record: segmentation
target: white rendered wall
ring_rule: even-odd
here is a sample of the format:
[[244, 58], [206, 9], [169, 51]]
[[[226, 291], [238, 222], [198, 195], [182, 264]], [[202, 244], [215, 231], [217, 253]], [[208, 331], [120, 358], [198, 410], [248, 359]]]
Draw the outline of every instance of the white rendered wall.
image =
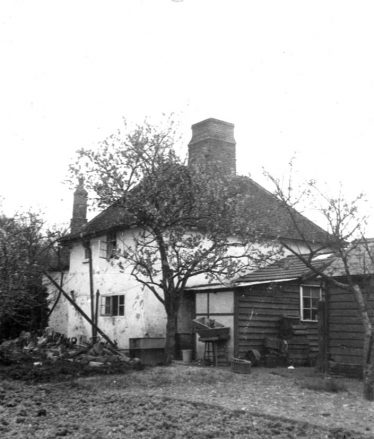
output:
[[[116, 340], [120, 348], [128, 348], [129, 338], [165, 336], [166, 324], [166, 316], [163, 306], [152, 292], [138, 282], [130, 273], [132, 267], [127, 267], [124, 271], [119, 268], [117, 259], [109, 260], [100, 256], [100, 240], [105, 241], [107, 237], [103, 236], [91, 240], [93, 263], [93, 272], [94, 294], [98, 289], [101, 296], [108, 295], [125, 295], [125, 316], [101, 316], [99, 310], [98, 325], [112, 340]], [[72, 245], [70, 256], [70, 271], [64, 275], [63, 287], [65, 291], [73, 296], [77, 304], [91, 317], [89, 274], [89, 261], [84, 259], [85, 254], [82, 242], [77, 242]], [[49, 325], [57, 331], [65, 334], [70, 337], [83, 335], [90, 339], [92, 334], [90, 325], [64, 298], [60, 298], [58, 305], [50, 317]], [[231, 327], [231, 336], [229, 344], [230, 353], [233, 349], [234, 331], [233, 317], [229, 315], [234, 302], [232, 298], [232, 306], [226, 302], [227, 307], [221, 304], [222, 312], [229, 314], [216, 319]], [[133, 235], [137, 233], [136, 229], [117, 233], [117, 240], [119, 247], [131, 245]], [[209, 283], [204, 274], [190, 279], [187, 286], [192, 287]], [[57, 290], [49, 284], [50, 297], [52, 304]], [[54, 273], [55, 280], [59, 283], [60, 273]], [[200, 352], [200, 347], [198, 343], [198, 352]], [[285, 251], [284, 255], [290, 252]]]
[[[129, 345], [129, 338], [161, 336], [165, 334], [166, 321], [163, 306], [150, 291], [143, 291], [143, 287], [130, 275], [128, 269], [122, 272], [115, 260], [109, 261], [105, 258], [100, 257], [100, 238], [91, 239], [93, 266], [93, 280], [95, 296], [98, 289], [101, 296], [108, 295], [125, 295], [125, 316], [102, 316], [99, 309], [98, 326], [113, 340], [117, 341], [119, 347], [127, 349]], [[91, 316], [89, 272], [89, 266], [88, 261], [84, 259], [84, 248], [82, 243], [78, 242], [72, 245], [70, 256], [70, 267], [69, 274], [65, 278], [63, 285], [64, 290], [69, 294], [73, 291], [72, 295], [78, 304], [88, 316]], [[91, 335], [91, 326], [72, 306], [64, 301], [51, 315], [49, 325], [56, 330], [65, 334], [70, 337], [83, 335], [90, 339]], [[54, 287], [49, 285], [50, 297], [56, 294]], [[60, 274], [56, 273], [54, 277], [58, 279]], [[125, 234], [121, 238], [127, 239]]]

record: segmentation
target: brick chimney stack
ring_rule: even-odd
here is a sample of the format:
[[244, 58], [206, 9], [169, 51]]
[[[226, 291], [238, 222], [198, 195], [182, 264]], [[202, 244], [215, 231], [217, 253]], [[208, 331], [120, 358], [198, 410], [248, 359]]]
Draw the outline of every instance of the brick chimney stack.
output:
[[218, 168], [229, 175], [236, 175], [236, 143], [234, 137], [234, 124], [212, 118], [210, 118], [192, 125], [192, 138], [188, 145], [189, 151], [189, 166], [207, 166], [216, 163]]
[[86, 218], [87, 210], [87, 203], [88, 193], [84, 187], [84, 180], [81, 176], [78, 185], [74, 193], [73, 210], [72, 218], [70, 223], [71, 233], [75, 233], [79, 231], [83, 225], [87, 224], [87, 216]]

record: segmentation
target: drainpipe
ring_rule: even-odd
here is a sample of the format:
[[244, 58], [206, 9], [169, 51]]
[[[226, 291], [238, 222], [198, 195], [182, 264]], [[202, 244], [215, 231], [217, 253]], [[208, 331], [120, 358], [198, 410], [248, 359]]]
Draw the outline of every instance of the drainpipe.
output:
[[98, 317], [99, 307], [100, 293], [98, 289], [96, 292], [96, 296], [95, 313], [95, 324], [97, 327], [98, 323]]
[[[94, 292], [93, 271], [93, 267], [92, 248], [90, 242], [91, 241], [89, 241], [85, 243], [85, 247], [87, 248], [89, 257], [89, 280], [90, 294], [91, 316], [91, 322], [95, 322], [96, 318], [95, 317], [95, 297]], [[92, 329], [92, 342], [96, 342], [97, 333], [96, 329], [94, 325], [91, 325]]]

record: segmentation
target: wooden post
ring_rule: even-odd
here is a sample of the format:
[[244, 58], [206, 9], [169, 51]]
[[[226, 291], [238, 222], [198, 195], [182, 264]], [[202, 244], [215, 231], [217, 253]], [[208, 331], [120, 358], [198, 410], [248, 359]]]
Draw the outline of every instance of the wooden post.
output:
[[328, 341], [327, 318], [327, 309], [325, 300], [321, 300], [318, 304], [318, 331], [319, 347], [317, 367], [321, 372], [326, 373], [328, 370]]
[[236, 358], [239, 356], [239, 290], [236, 288], [234, 288], [233, 291], [234, 308], [233, 325], [233, 333], [231, 336], [234, 340], [234, 351], [233, 353]]
[[[94, 293], [93, 272], [92, 250], [90, 242], [86, 243], [86, 244], [89, 256], [89, 278], [90, 294], [91, 316], [91, 320], [95, 322], [95, 312]], [[95, 343], [96, 339], [97, 333], [95, 326], [92, 325], [92, 339]]]
[[99, 290], [96, 291], [96, 295], [95, 312], [95, 323], [97, 327], [98, 324], [98, 317], [99, 301], [100, 294]]

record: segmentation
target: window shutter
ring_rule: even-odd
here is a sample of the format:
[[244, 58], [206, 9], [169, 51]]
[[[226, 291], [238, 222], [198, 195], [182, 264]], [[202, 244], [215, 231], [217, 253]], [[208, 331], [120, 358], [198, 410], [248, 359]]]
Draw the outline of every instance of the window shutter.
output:
[[100, 299], [100, 315], [105, 315], [105, 301], [106, 297], [101, 296]]
[[107, 258], [107, 244], [106, 240], [100, 240], [99, 243], [99, 257], [102, 258]]
[[125, 306], [125, 297], [124, 295], [120, 295], [119, 298], [119, 310], [118, 315], [123, 316], [124, 316]]

